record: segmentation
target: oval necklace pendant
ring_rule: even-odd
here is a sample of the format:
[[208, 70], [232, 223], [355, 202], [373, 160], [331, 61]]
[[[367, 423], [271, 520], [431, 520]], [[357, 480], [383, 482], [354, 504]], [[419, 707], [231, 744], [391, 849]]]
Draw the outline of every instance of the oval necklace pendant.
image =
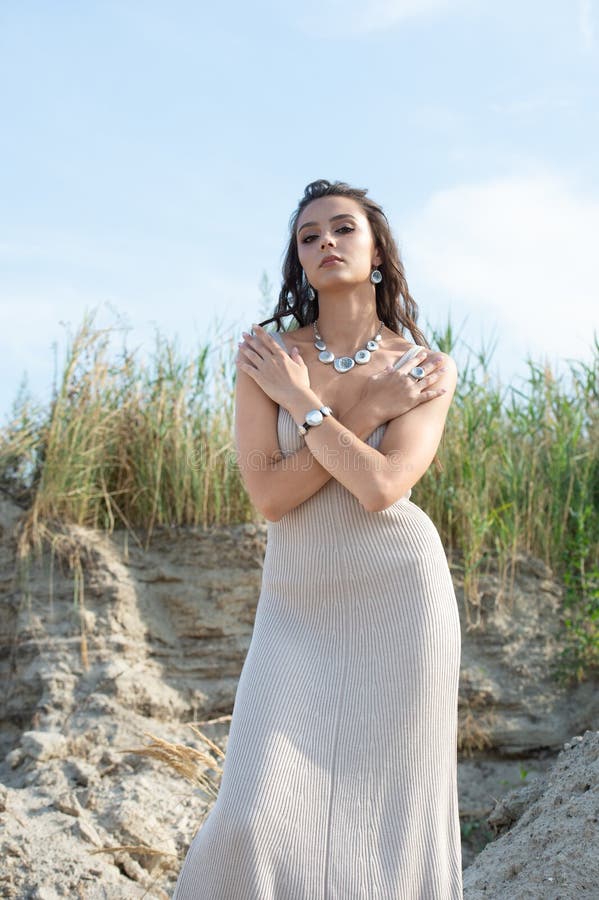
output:
[[346, 356], [342, 356], [334, 360], [334, 367], [337, 372], [343, 373], [348, 371], [353, 368], [355, 364], [354, 360], [350, 357]]
[[365, 365], [370, 361], [372, 353], [379, 349], [379, 345], [382, 339], [381, 332], [384, 323], [381, 320], [379, 324], [379, 330], [375, 336], [367, 342], [365, 348], [358, 350], [355, 354], [353, 358], [349, 356], [343, 356], [335, 358], [334, 354], [326, 348], [326, 343], [318, 332], [316, 320], [313, 325], [315, 339], [314, 344], [315, 348], [319, 351], [318, 360], [324, 364], [328, 364], [332, 363], [335, 370], [340, 373], [344, 373], [350, 370], [356, 365]]
[[318, 358], [320, 361], [326, 364], [333, 362], [335, 358], [332, 352], [325, 349], [319, 353]]

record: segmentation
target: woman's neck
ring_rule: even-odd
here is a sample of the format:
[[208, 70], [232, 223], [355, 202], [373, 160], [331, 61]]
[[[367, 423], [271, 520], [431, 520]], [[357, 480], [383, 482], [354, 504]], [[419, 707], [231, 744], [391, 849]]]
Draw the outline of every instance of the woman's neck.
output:
[[323, 303], [319, 296], [319, 314], [317, 324], [318, 331], [328, 347], [335, 347], [343, 352], [349, 352], [355, 347], [362, 346], [369, 340], [373, 339], [380, 329], [380, 320], [377, 313], [375, 302], [366, 303], [353, 301], [347, 297], [342, 300], [337, 299], [333, 302]]

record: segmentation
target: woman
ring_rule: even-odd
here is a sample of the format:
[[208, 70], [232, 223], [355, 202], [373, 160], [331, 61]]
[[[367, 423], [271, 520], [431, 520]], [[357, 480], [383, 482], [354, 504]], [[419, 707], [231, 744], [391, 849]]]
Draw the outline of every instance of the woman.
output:
[[216, 804], [190, 847], [174, 896], [178, 900], [454, 900], [462, 897], [460, 841], [456, 779], [457, 694], [460, 654], [459, 618], [446, 558], [436, 529], [426, 514], [409, 500], [410, 491], [434, 459], [456, 383], [456, 366], [446, 355], [418, 349], [403, 336], [405, 331], [424, 344], [395, 243], [383, 212], [364, 192], [339, 182], [318, 181], [309, 185], [291, 221], [282, 292], [272, 321], [293, 313], [301, 327], [282, 336], [257, 327], [241, 341], [237, 364], [236, 437], [239, 464], [252, 502], [267, 520], [268, 539], [253, 635], [238, 685], [221, 785]]

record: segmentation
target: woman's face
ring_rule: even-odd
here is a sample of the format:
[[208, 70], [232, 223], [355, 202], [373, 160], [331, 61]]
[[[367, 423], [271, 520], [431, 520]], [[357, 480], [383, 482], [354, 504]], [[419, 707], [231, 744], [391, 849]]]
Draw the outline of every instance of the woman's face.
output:
[[[309, 282], [316, 290], [368, 281], [373, 268], [381, 262], [381, 256], [376, 250], [370, 224], [359, 203], [353, 199], [340, 196], [328, 196], [311, 201], [299, 217], [296, 228], [296, 236], [299, 259]], [[340, 261], [322, 265], [324, 259], [331, 255], [339, 257]]]

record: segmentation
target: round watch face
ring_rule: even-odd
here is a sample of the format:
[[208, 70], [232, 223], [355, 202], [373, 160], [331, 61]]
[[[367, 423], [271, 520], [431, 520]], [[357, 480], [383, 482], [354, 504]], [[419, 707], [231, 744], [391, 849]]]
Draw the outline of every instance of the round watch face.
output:
[[306, 421], [309, 425], [314, 426], [320, 424], [323, 420], [323, 415], [319, 410], [315, 409], [308, 412], [306, 416]]

